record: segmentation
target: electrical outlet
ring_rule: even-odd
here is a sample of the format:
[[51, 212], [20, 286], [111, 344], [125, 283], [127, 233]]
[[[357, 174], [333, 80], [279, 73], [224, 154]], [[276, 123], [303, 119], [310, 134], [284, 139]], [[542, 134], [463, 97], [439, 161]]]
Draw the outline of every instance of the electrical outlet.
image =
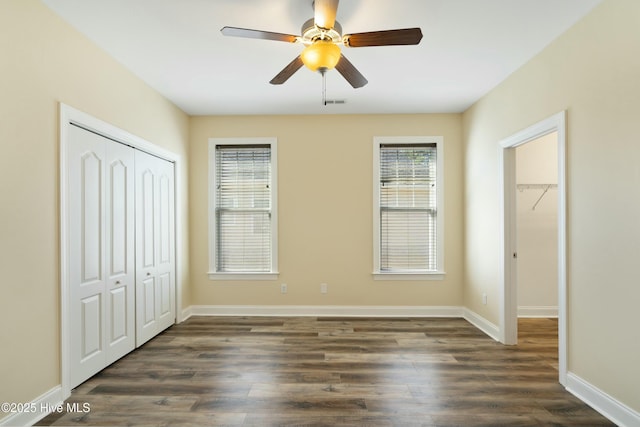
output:
[[286, 294], [287, 292], [287, 284], [283, 284], [285, 283], [281, 284], [281, 292], [282, 294]]
[[326, 294], [328, 291], [328, 287], [326, 283], [321, 283], [320, 286], [320, 291], [322, 294]]
[[487, 294], [485, 293], [483, 293], [482, 298], [483, 305], [487, 305]]

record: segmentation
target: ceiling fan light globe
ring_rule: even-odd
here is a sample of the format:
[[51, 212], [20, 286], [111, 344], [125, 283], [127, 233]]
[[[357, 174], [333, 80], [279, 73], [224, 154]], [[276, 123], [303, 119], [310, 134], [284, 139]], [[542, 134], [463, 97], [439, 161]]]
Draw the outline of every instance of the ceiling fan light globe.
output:
[[301, 55], [301, 58], [306, 67], [315, 72], [321, 69], [328, 70], [335, 68], [339, 61], [341, 56], [341, 51], [339, 47], [331, 41], [317, 40], [312, 44], [305, 48]]

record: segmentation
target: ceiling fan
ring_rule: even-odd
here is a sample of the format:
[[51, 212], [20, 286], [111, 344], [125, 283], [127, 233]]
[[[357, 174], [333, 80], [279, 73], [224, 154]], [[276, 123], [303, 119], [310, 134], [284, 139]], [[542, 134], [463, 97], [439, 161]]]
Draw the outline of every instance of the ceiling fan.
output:
[[297, 43], [301, 43], [306, 46], [302, 53], [290, 63], [269, 82], [277, 86], [285, 82], [304, 65], [313, 71], [318, 71], [324, 75], [329, 70], [335, 68], [355, 89], [368, 84], [367, 80], [341, 52], [340, 45], [351, 47], [362, 47], [400, 45], [418, 45], [422, 38], [421, 28], [413, 28], [368, 32], [342, 35], [342, 27], [336, 19], [339, 0], [316, 0], [313, 2], [314, 16], [302, 25], [301, 36], [250, 29], [226, 26], [221, 29], [222, 35]]

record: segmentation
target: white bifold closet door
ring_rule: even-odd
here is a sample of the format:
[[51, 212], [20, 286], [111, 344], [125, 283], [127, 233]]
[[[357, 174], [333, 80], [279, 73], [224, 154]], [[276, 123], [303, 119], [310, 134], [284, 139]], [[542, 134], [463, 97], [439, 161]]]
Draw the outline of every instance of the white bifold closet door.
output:
[[69, 297], [67, 311], [69, 319], [70, 386], [73, 388], [173, 324], [175, 320], [175, 291], [174, 164], [169, 162], [71, 124], [68, 128], [67, 168], [69, 273]]
[[70, 286], [69, 293], [71, 382], [74, 387], [135, 348], [135, 314], [134, 183], [134, 149], [75, 126], [69, 126], [68, 163], [68, 186], [69, 274]]
[[174, 228], [174, 167], [172, 163], [140, 151], [135, 151], [136, 171], [136, 333], [136, 345], [140, 346], [154, 336], [174, 323], [175, 317], [175, 281]]

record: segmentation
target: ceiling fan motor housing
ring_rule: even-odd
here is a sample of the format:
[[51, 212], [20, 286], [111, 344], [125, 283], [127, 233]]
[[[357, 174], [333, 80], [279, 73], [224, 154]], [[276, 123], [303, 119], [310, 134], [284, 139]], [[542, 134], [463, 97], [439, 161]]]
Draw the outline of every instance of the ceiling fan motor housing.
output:
[[301, 40], [304, 45], [309, 45], [318, 40], [331, 41], [335, 43], [341, 43], [342, 39], [342, 27], [336, 20], [333, 28], [329, 29], [322, 28], [317, 26], [314, 21], [314, 18], [311, 18], [302, 25], [301, 32]]

